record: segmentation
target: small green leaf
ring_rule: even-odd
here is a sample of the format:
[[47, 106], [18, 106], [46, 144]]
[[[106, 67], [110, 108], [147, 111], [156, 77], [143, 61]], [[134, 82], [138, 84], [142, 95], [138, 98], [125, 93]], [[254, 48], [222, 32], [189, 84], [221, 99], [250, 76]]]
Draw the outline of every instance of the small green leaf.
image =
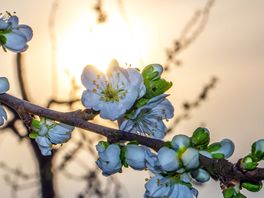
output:
[[29, 136], [31, 139], [36, 139], [38, 135], [38, 133], [34, 131], [30, 133]]
[[126, 161], [126, 146], [121, 146], [121, 147], [120, 157], [121, 163], [124, 167], [128, 168], [128, 165]]
[[168, 90], [172, 86], [172, 82], [169, 82], [164, 79], [157, 79], [159, 80], [151, 81], [144, 81], [144, 82], [146, 89], [146, 93], [144, 97], [149, 99], [162, 94]]
[[212, 153], [212, 158], [215, 159], [224, 159], [225, 157], [225, 155], [221, 153], [214, 153], [213, 155]]
[[256, 182], [256, 184], [248, 182], [243, 182], [241, 185], [241, 186], [249, 191], [253, 192], [257, 192], [261, 190], [262, 186], [262, 183], [257, 184]]
[[234, 198], [235, 196], [235, 189], [231, 187], [229, 188], [228, 188], [224, 190], [223, 189], [223, 194], [224, 198]]
[[219, 143], [214, 143], [210, 145], [209, 145], [207, 149], [207, 151], [211, 153], [212, 152], [214, 152], [220, 149], [221, 148], [221, 144]]
[[4, 45], [5, 44], [7, 40], [5, 36], [4, 35], [0, 35], [0, 45]]

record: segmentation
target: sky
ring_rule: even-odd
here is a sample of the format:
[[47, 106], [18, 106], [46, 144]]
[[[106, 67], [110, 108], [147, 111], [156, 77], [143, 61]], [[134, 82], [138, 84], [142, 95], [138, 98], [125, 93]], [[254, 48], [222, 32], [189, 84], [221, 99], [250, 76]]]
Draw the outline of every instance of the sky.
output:
[[[213, 76], [217, 76], [219, 80], [215, 89], [209, 93], [209, 98], [196, 109], [192, 111], [189, 119], [180, 123], [175, 130], [174, 134], [183, 133], [189, 135], [203, 122], [211, 132], [211, 141], [218, 141], [224, 138], [231, 138], [236, 144], [235, 154], [230, 159], [234, 162], [248, 153], [252, 142], [263, 137], [264, 125], [264, 90], [263, 86], [264, 72], [264, 36], [264, 29], [263, 14], [264, 1], [258, 0], [249, 1], [245, 0], [223, 0], [215, 2], [205, 29], [192, 45], [177, 56], [183, 62], [182, 66], [172, 69], [165, 77], [175, 83], [170, 91], [170, 97], [175, 107], [175, 116], [179, 115], [182, 110], [181, 105], [183, 101], [193, 101], [201, 90], [204, 84]], [[55, 82], [57, 85], [56, 98], [69, 98], [69, 85], [66, 71], [79, 82], [79, 76], [85, 64], [95, 64], [103, 70], [114, 56], [122, 65], [128, 64], [139, 67], [152, 63], [164, 64], [165, 60], [165, 49], [172, 46], [172, 42], [180, 36], [182, 30], [197, 9], [203, 8], [207, 1], [201, 0], [168, 0], [164, 1], [150, 0], [141, 1], [137, 0], [125, 0], [123, 10], [118, 7], [117, 1], [112, 0], [106, 1], [104, 8], [108, 16], [108, 24], [95, 25], [96, 16], [91, 8], [95, 1], [87, 0], [66, 0], [60, 2], [56, 16], [53, 20], [57, 34], [57, 71], [58, 77]], [[33, 97], [37, 104], [43, 105], [54, 92], [52, 77], [51, 52], [51, 46], [48, 31], [48, 19], [52, 4], [51, 0], [42, 1], [30, 0], [0, 0], [2, 10], [16, 11], [22, 23], [28, 24], [34, 29], [34, 36], [25, 55], [27, 83]], [[16, 138], [10, 135], [2, 135], [0, 141], [0, 159], [21, 167], [27, 171], [34, 170], [35, 165], [25, 141], [18, 144]], [[145, 178], [149, 173], [125, 170], [123, 174], [118, 174], [117, 178], [123, 183], [129, 197], [143, 197]], [[0, 76], [6, 76], [10, 79], [11, 87], [10, 93], [19, 96], [17, 87], [11, 85], [16, 83], [14, 64], [14, 53], [0, 52]], [[68, 182], [58, 177], [58, 189], [62, 197], [73, 197], [79, 184]], [[213, 197], [222, 197], [218, 183], [210, 182], [200, 189], [200, 197], [206, 198]], [[10, 189], [0, 180], [0, 194], [10, 198]], [[245, 193], [249, 197], [264, 197], [264, 190], [257, 194]], [[32, 193], [32, 191], [23, 191], [19, 197], [25, 196]]]

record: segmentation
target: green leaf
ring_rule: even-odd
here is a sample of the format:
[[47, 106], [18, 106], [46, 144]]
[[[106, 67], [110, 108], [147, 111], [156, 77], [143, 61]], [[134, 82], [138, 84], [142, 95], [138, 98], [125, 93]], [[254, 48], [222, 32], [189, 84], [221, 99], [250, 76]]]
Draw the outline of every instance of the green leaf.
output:
[[4, 35], [0, 35], [0, 45], [2, 45], [6, 44], [7, 39], [6, 38]]
[[243, 182], [241, 185], [241, 186], [249, 191], [253, 192], [257, 192], [261, 190], [262, 186], [262, 183], [257, 184], [256, 182], [256, 184], [248, 182]]
[[126, 161], [126, 146], [121, 146], [121, 147], [120, 157], [121, 163], [124, 167], [128, 168], [128, 165]]
[[222, 153], [214, 153], [213, 155], [212, 153], [212, 158], [215, 159], [224, 159], [225, 155]]
[[130, 144], [139, 145], [139, 142], [136, 140], [132, 140], [134, 141], [130, 141], [127, 145], [132, 145]]
[[231, 187], [229, 188], [228, 188], [224, 190], [223, 189], [223, 194], [224, 198], [234, 198], [235, 196], [234, 197], [235, 193], [235, 189]]
[[209, 145], [207, 149], [208, 152], [214, 152], [220, 149], [221, 148], [221, 144], [219, 143], [214, 143], [210, 145]]
[[172, 82], [169, 82], [164, 79], [157, 79], [159, 80], [151, 81], [147, 81], [149, 80], [144, 81], [144, 82], [146, 89], [146, 93], [144, 97], [149, 99], [162, 94], [168, 90], [172, 86]]
[[30, 133], [29, 136], [31, 139], [36, 139], [38, 135], [38, 133], [34, 131]]

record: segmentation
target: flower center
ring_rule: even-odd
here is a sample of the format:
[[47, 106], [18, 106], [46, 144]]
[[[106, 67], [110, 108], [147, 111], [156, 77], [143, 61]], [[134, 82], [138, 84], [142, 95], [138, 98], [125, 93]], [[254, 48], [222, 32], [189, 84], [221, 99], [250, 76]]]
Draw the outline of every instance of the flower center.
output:
[[101, 100], [103, 101], [110, 102], [119, 102], [119, 100], [124, 98], [126, 95], [127, 91], [123, 89], [115, 89], [112, 85], [108, 83], [106, 87], [102, 92]]

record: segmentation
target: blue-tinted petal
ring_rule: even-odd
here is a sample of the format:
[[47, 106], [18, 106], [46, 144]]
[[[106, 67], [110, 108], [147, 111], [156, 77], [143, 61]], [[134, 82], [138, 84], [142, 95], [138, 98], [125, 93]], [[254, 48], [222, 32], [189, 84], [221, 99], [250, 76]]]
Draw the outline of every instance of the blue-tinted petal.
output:
[[27, 43], [27, 40], [25, 36], [12, 32], [11, 33], [5, 34], [4, 35], [6, 38], [7, 39], [5, 45], [4, 43], [4, 47], [5, 47], [10, 50], [14, 52], [21, 52], [25, 51], [28, 47], [26, 41]]
[[179, 159], [177, 153], [173, 150], [166, 147], [162, 147], [158, 152], [158, 159], [161, 166], [162, 170], [170, 172], [171, 171], [177, 171], [175, 170], [179, 169], [180, 164], [179, 163]]
[[136, 170], [142, 170], [146, 167], [145, 162], [145, 152], [146, 148], [141, 146], [130, 144], [131, 145], [127, 145], [126, 150], [126, 155], [125, 153], [126, 159], [126, 161], [128, 165]]
[[189, 148], [183, 153], [181, 157], [184, 167], [188, 170], [197, 168], [199, 165], [199, 154], [198, 150], [195, 149], [190, 147], [191, 148]]
[[6, 119], [7, 121], [7, 115], [4, 109], [0, 103], [0, 125], [1, 127], [4, 123]]
[[8, 91], [9, 89], [9, 82], [7, 78], [5, 77], [0, 77], [0, 94], [2, 94]]

